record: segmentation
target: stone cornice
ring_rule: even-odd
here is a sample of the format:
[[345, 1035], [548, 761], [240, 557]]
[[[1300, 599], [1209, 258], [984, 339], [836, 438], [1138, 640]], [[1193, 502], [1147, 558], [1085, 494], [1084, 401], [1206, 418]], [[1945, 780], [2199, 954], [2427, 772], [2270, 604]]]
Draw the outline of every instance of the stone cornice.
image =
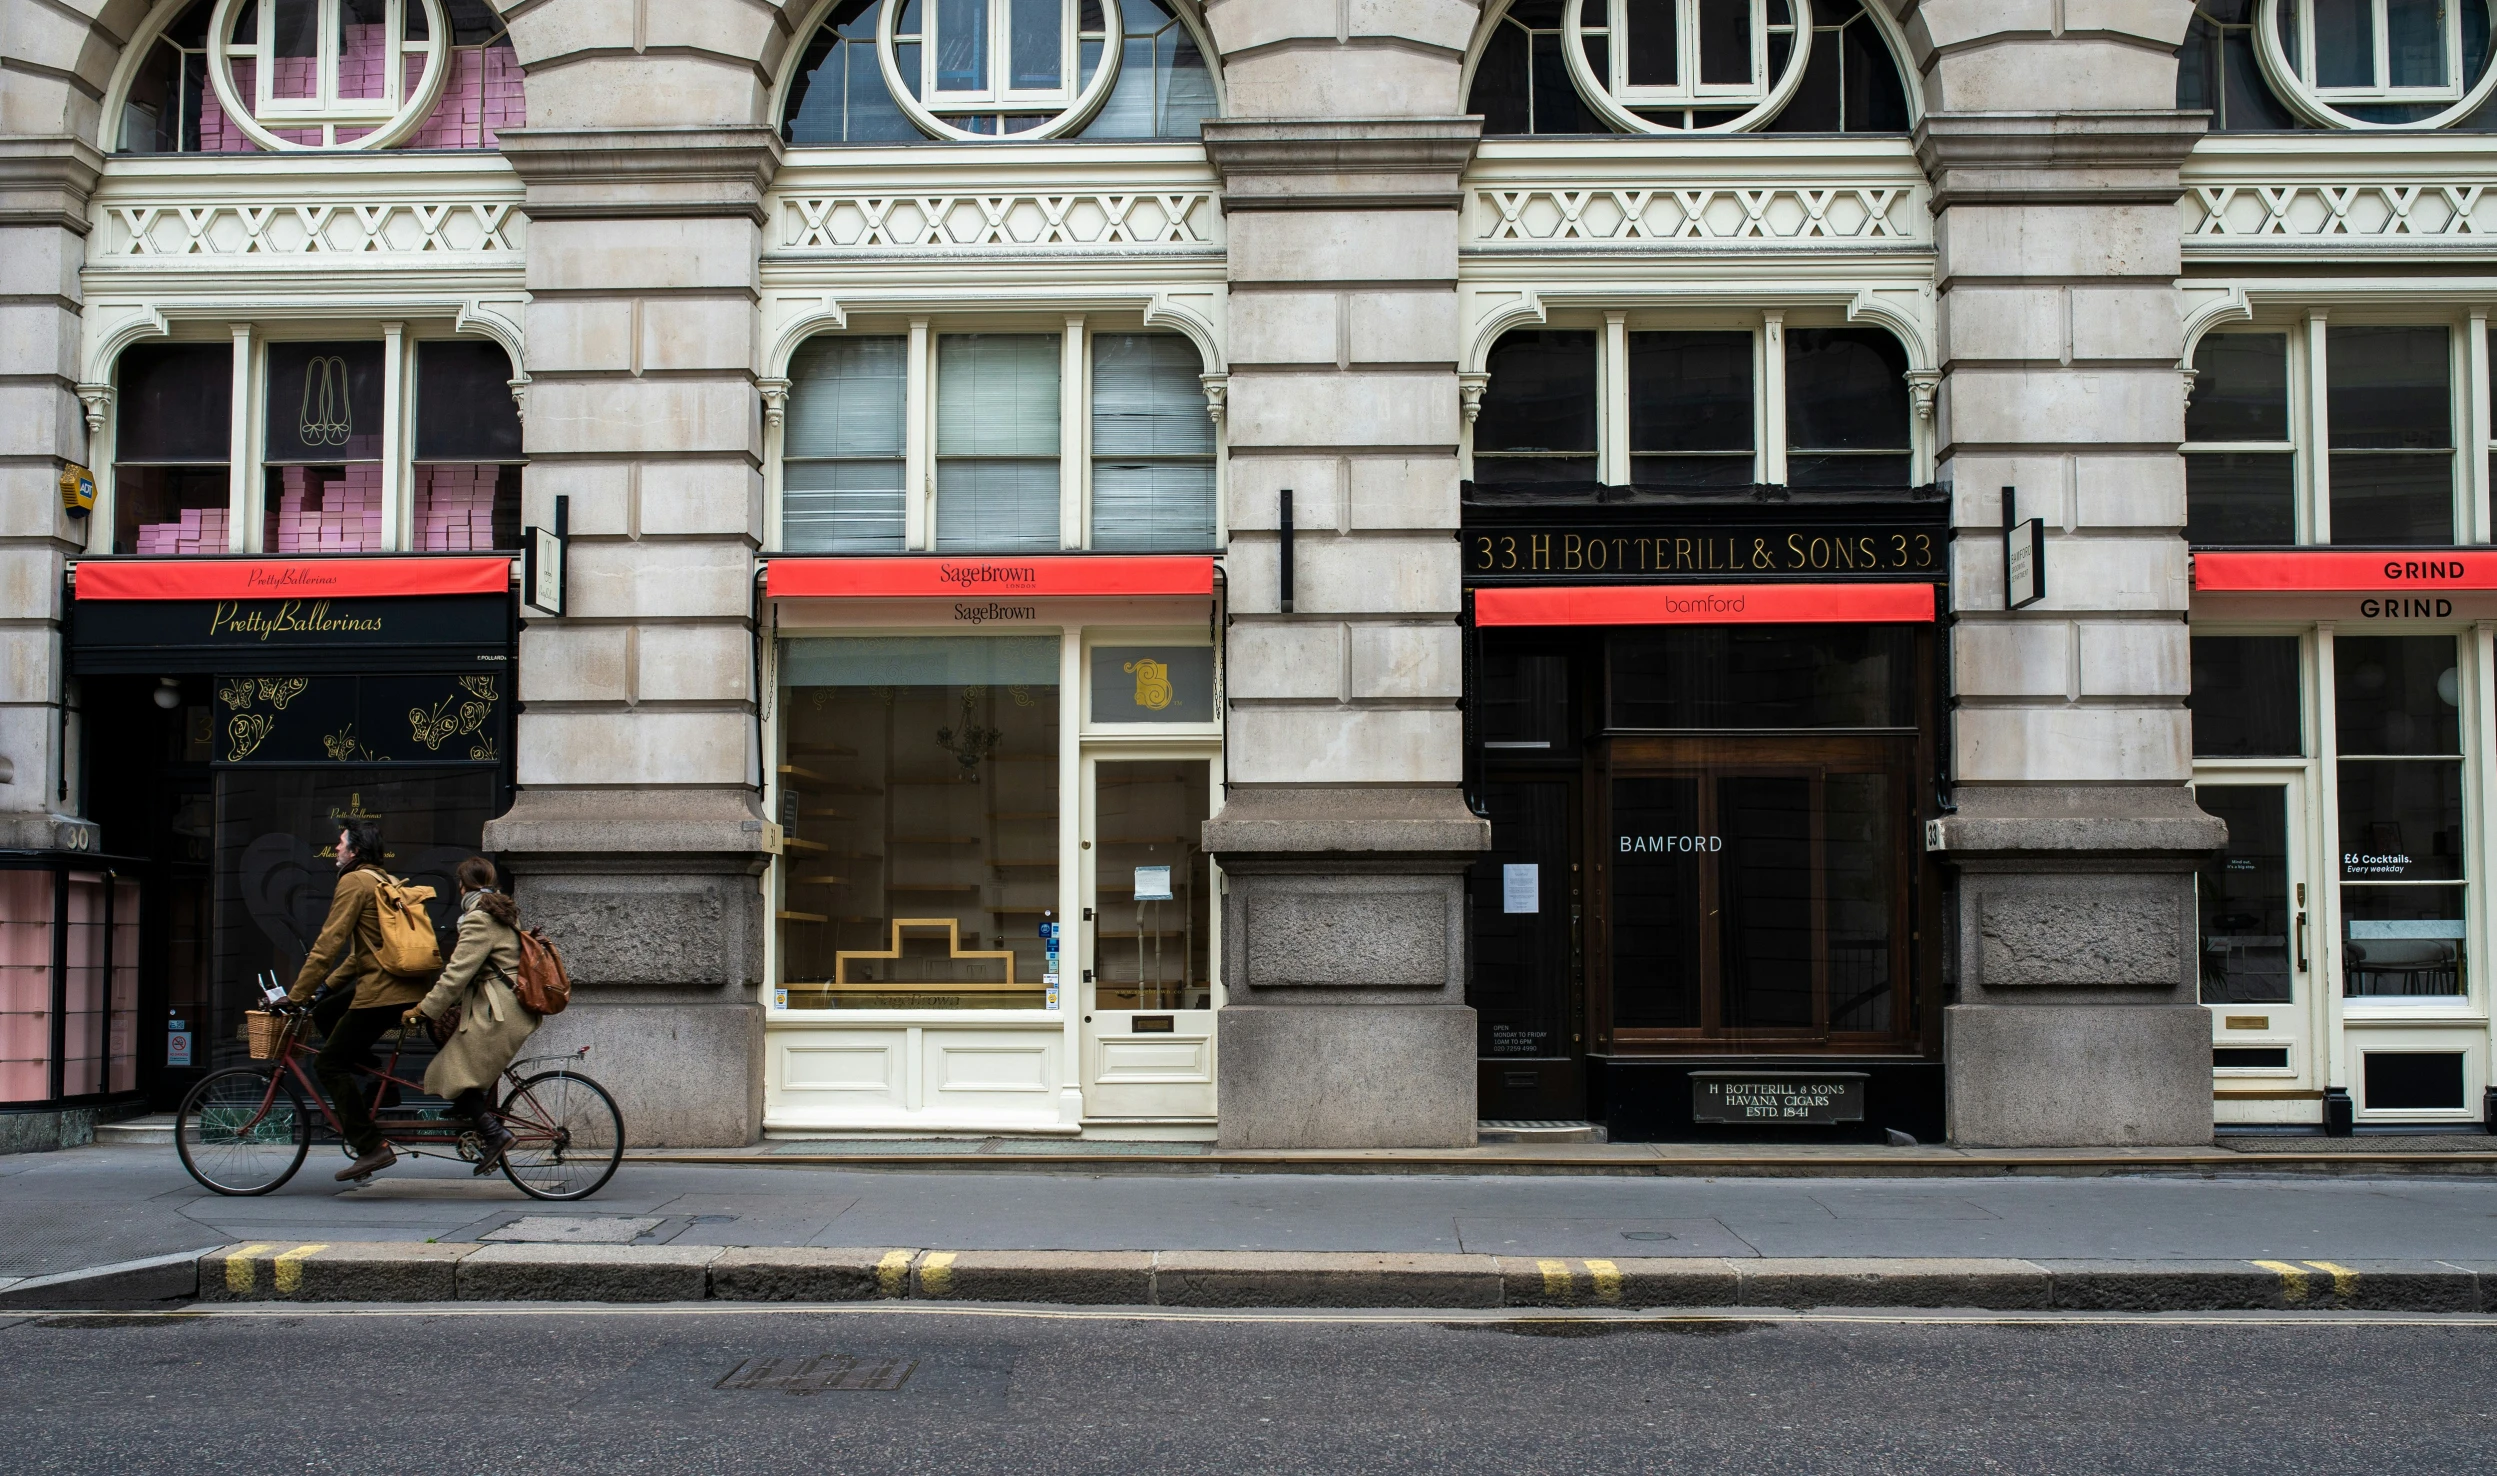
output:
[[0, 225], [21, 227], [51, 225], [83, 235], [89, 230], [88, 201], [102, 174], [104, 157], [86, 142], [64, 136], [0, 138]]
[[1954, 204], [2173, 203], [2183, 193], [2179, 178], [2184, 161], [2205, 133], [2209, 114], [2197, 111], [2145, 110], [2095, 113], [1943, 113], [1921, 119], [1913, 137], [1917, 155], [1934, 187], [1932, 208], [1937, 214]]
[[1456, 209], [1462, 200], [1461, 177], [1482, 137], [1479, 117], [1208, 121], [1203, 127], [1207, 156], [1223, 182], [1222, 204], [1225, 211], [1313, 209], [1321, 210]]
[[786, 148], [776, 128], [757, 126], [626, 129], [521, 129], [500, 134], [500, 149], [527, 187], [524, 211], [533, 219], [592, 219], [723, 216], [744, 216], [761, 224], [767, 216], [764, 198]]

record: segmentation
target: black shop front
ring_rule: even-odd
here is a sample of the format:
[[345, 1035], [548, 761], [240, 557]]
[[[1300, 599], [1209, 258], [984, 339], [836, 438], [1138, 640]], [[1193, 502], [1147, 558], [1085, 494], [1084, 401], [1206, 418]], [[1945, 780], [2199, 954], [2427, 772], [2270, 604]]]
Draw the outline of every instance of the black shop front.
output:
[[[484, 823], [509, 806], [512, 777], [516, 610], [507, 557], [348, 556], [274, 559], [85, 559], [72, 570], [71, 667], [78, 680], [84, 811], [102, 827], [105, 849], [134, 859], [152, 903], [139, 935], [138, 1054], [141, 1087], [158, 1107], [169, 1106], [204, 1072], [244, 1059], [243, 1016], [265, 975], [290, 985], [324, 917], [334, 886], [334, 838], [345, 821], [372, 818], [383, 827], [391, 870], [452, 898], [451, 868], [480, 847]], [[433, 908], [448, 949], [452, 909]]]
[[1880, 1140], [1893, 1130], [1930, 1142], [1942, 1137], [1940, 876], [1920, 844], [1937, 797], [1948, 501], [1933, 493], [1815, 494], [1768, 488], [1696, 496], [1625, 487], [1467, 487], [1462, 528], [1467, 606], [1466, 730], [1468, 795], [1494, 833], [1470, 880], [1470, 1002], [1478, 1012], [1480, 1114], [1487, 1121], [1601, 1121], [1613, 1141]]

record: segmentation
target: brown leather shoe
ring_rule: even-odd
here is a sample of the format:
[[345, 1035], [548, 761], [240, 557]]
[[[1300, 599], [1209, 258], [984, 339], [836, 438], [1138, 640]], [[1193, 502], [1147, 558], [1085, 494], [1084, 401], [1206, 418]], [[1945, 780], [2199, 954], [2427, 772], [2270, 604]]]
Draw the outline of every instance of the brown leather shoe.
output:
[[343, 1182], [365, 1178], [378, 1171], [394, 1165], [397, 1160], [396, 1150], [386, 1143], [375, 1150], [360, 1157], [333, 1177], [338, 1181]]

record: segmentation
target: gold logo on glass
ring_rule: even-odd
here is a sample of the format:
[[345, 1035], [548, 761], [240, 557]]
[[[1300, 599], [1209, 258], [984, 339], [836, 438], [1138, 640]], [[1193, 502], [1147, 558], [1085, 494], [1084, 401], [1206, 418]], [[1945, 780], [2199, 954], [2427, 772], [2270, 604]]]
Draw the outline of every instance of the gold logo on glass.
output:
[[1169, 707], [1174, 699], [1174, 692], [1169, 680], [1167, 664], [1141, 657], [1138, 661], [1123, 663], [1122, 671], [1136, 676], [1134, 699], [1135, 706], [1153, 711], [1160, 711]]

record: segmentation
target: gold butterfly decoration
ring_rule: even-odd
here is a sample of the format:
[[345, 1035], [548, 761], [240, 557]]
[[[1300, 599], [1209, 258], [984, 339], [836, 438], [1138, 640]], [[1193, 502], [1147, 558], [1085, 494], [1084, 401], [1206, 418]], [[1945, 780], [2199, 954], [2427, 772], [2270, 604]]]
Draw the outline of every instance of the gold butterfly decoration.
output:
[[[414, 740], [437, 752], [442, 742], [454, 736], [472, 736], [480, 732], [492, 710], [490, 693], [486, 694], [488, 700], [463, 703], [454, 711], [449, 707], [459, 694], [453, 693], [444, 697], [430, 708], [410, 708], [409, 715]], [[474, 692], [469, 679], [463, 679], [461, 685]]]
[[274, 727], [274, 719], [265, 714], [253, 713], [239, 713], [231, 719], [228, 729], [231, 746], [227, 762], [238, 762], [250, 755], [263, 743]]
[[258, 694], [261, 699], [269, 702], [280, 711], [284, 710], [293, 699], [308, 690], [309, 680], [299, 676], [283, 678], [260, 678], [257, 684]]
[[473, 760], [491, 761], [496, 758], [495, 744], [489, 739], [482, 739], [472, 747], [468, 756]]
[[375, 753], [356, 739], [354, 725], [351, 723], [337, 733], [323, 736], [323, 745], [332, 761], [384, 761], [388, 756]]
[[240, 710], [248, 707], [253, 699], [254, 685], [250, 678], [237, 678], [218, 690], [218, 698], [231, 709]]

